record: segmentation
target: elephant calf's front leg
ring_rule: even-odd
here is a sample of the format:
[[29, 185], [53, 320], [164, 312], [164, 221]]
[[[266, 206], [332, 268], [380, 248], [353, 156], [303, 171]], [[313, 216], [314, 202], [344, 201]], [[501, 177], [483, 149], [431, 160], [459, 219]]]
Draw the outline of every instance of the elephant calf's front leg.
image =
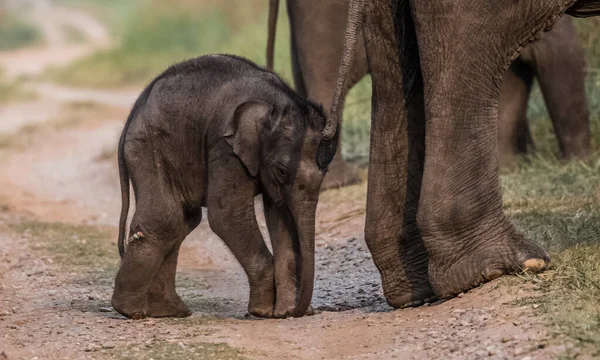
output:
[[[262, 237], [256, 218], [254, 210], [254, 184], [247, 177], [241, 163], [230, 161], [216, 164], [220, 171], [215, 171], [209, 175], [208, 215], [210, 227], [227, 245], [243, 268], [248, 277], [250, 290], [248, 310], [250, 314], [259, 317], [272, 317], [275, 298], [273, 258]], [[227, 174], [227, 178], [223, 178], [223, 174]]]
[[243, 204], [240, 209], [235, 203], [220, 209], [218, 204], [210, 202], [208, 211], [210, 225], [213, 230], [227, 245], [243, 268], [248, 277], [250, 290], [248, 310], [250, 314], [259, 317], [272, 317], [274, 306], [274, 283], [273, 258], [262, 238], [254, 214], [253, 204]]
[[[298, 267], [299, 255], [294, 250], [294, 241], [298, 241], [297, 232], [292, 218], [286, 209], [282, 209], [276, 206], [268, 196], [263, 194], [263, 199], [265, 211], [265, 216], [273, 248], [275, 273], [276, 297], [274, 313], [274, 317], [279, 318], [285, 318], [293, 315], [296, 304], [299, 280], [297, 272]], [[306, 315], [311, 315], [315, 312], [309, 305]]]

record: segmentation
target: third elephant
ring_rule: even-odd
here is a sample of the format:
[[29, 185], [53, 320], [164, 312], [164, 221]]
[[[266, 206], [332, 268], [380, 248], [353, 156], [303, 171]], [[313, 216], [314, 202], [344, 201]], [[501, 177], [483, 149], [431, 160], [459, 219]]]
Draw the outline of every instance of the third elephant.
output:
[[[577, 37], [572, 19], [567, 16], [560, 19], [551, 31], [545, 34], [540, 41], [527, 47], [506, 73], [502, 84], [499, 112], [498, 146], [501, 166], [511, 166], [516, 154], [530, 152], [534, 147], [526, 116], [528, 102], [534, 78], [538, 80], [558, 141], [561, 156], [565, 158], [585, 158], [590, 152], [591, 137], [588, 108], [585, 95], [585, 69], [584, 51]], [[330, 108], [335, 87], [343, 48], [349, 0], [287, 0], [287, 8], [289, 13], [291, 41], [291, 58], [295, 87], [299, 93], [322, 104], [325, 109]], [[369, 72], [369, 68], [362, 35], [358, 40], [354, 61], [345, 93]], [[272, 67], [273, 61], [274, 31], [278, 4], [278, 0], [270, 0], [269, 42], [267, 53], [267, 63]]]

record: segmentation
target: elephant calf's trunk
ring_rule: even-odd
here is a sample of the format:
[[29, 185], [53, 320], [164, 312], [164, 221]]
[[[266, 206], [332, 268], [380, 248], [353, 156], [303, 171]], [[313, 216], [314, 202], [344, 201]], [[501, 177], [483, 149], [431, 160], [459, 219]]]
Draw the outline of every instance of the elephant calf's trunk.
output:
[[315, 209], [306, 216], [296, 217], [298, 226], [298, 237], [301, 256], [300, 271], [300, 281], [298, 295], [293, 315], [295, 317], [300, 317], [304, 315], [311, 303], [314, 285], [315, 265], [315, 253], [314, 249], [315, 237], [315, 220], [316, 204]]

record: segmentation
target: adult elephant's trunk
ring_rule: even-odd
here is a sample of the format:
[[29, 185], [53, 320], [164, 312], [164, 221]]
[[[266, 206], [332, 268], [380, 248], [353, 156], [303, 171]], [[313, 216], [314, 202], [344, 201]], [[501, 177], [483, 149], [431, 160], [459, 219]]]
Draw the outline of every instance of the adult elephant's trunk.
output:
[[266, 56], [266, 65], [268, 70], [273, 71], [274, 67], [274, 51], [276, 35], [277, 20], [278, 16], [279, 6], [279, 0], [270, 0], [269, 3], [268, 31], [267, 47]]
[[355, 56], [355, 52], [362, 25], [364, 9], [364, 0], [350, 0], [348, 20], [345, 37], [344, 48], [341, 60], [336, 88], [333, 97], [331, 108], [329, 112], [327, 123], [323, 131], [323, 137], [327, 140], [332, 139], [337, 130], [340, 116], [339, 111], [341, 102], [345, 95], [347, 81]]
[[299, 273], [299, 289], [296, 304], [293, 315], [295, 317], [299, 317], [304, 315], [310, 305], [312, 298], [314, 284], [315, 270], [315, 252], [314, 248], [315, 238], [315, 223], [316, 203], [309, 202], [301, 207], [298, 211], [294, 211], [294, 216], [297, 226], [297, 230], [300, 253], [301, 257]]

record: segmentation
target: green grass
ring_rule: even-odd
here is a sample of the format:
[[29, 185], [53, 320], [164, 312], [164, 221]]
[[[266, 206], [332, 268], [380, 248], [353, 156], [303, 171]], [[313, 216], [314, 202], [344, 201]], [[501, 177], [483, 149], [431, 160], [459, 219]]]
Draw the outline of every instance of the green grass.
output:
[[225, 360], [242, 360], [249, 359], [243, 352], [223, 343], [214, 344], [212, 343], [204, 343], [180, 344], [163, 341], [153, 342], [149, 347], [142, 347], [124, 346], [113, 349], [109, 352], [110, 357], [124, 360], [151, 359], [159, 360], [162, 359], [202, 359]]
[[535, 302], [541, 304], [539, 310], [550, 322], [555, 333], [564, 334], [579, 342], [587, 353], [600, 357], [600, 308], [598, 302], [600, 291], [600, 158], [596, 158], [588, 164], [581, 162], [563, 163], [539, 156], [520, 164], [513, 172], [502, 174], [505, 208], [510, 217], [525, 235], [548, 250], [552, 260], [552, 269], [533, 278], [538, 287], [541, 296], [535, 298]]
[[27, 221], [8, 225], [10, 230], [29, 238], [34, 245], [34, 249], [49, 254], [55, 263], [70, 267], [95, 269], [99, 271], [114, 271], [118, 264], [119, 258], [113, 234], [106, 229], [97, 226], [73, 225], [63, 223], [32, 221]]
[[37, 44], [41, 42], [41, 35], [39, 31], [35, 26], [35, 25], [25, 20], [24, 17], [8, 15], [5, 15], [0, 22], [0, 50], [8, 50]]

